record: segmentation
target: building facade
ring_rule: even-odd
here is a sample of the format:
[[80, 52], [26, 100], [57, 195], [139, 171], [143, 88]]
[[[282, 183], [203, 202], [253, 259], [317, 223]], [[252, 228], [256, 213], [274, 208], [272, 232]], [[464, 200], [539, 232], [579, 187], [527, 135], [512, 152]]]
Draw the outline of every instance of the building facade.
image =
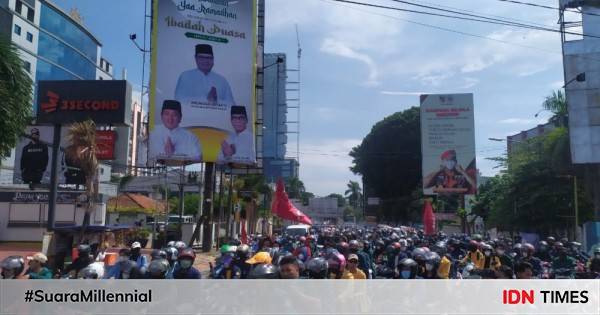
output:
[[525, 142], [534, 138], [547, 135], [550, 132], [558, 127], [558, 122], [547, 122], [549, 123], [539, 125], [533, 128], [526, 130], [514, 135], [507, 136], [506, 143], [507, 141], [507, 151], [509, 155], [517, 149]]

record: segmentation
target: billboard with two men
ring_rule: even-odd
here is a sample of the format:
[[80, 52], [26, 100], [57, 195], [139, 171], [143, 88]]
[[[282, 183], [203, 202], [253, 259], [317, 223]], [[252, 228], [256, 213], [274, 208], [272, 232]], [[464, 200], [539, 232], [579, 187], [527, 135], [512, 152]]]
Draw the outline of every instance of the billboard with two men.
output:
[[477, 187], [477, 176], [474, 125], [473, 94], [447, 94], [445, 95], [421, 95], [421, 103], [420, 107], [422, 155], [423, 189], [424, 195], [445, 194], [475, 194]]
[[154, 2], [153, 41], [151, 81], [149, 159], [155, 161], [213, 162], [243, 164], [252, 164], [256, 163], [254, 122], [255, 116], [256, 4], [255, 0], [241, 1], [215, 0], [162, 0]]

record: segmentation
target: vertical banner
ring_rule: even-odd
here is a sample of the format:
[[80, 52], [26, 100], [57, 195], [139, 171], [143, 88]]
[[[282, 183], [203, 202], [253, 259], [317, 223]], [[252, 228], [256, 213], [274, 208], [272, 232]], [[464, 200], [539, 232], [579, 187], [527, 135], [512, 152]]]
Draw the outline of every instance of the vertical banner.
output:
[[423, 191], [425, 195], [444, 194], [475, 194], [477, 187], [476, 182], [477, 176], [474, 127], [473, 94], [449, 94], [447, 95], [421, 95], [421, 107], [420, 105], [422, 155]]
[[221, 0], [154, 0], [152, 44], [149, 156], [150, 160], [234, 163], [239, 164], [252, 164], [256, 163], [255, 142], [255, 71], [256, 49], [256, 0], [237, 1]]
[[96, 156], [98, 160], [114, 160], [114, 148], [116, 139], [116, 135], [115, 131], [108, 130], [104, 131], [96, 130]]

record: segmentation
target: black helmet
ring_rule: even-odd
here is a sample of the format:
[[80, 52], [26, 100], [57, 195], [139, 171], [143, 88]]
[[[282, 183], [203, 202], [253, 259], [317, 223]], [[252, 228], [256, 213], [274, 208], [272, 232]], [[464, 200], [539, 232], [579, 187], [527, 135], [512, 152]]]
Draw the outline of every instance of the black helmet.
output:
[[313, 258], [308, 261], [306, 265], [306, 269], [308, 270], [309, 276], [312, 279], [326, 279], [327, 277], [328, 266], [328, 262], [325, 258], [319, 257], [315, 258]]
[[89, 245], [85, 244], [82, 244], [78, 246], [77, 249], [79, 256], [80, 257], [89, 256], [91, 253], [91, 248]]
[[406, 258], [400, 261], [400, 277], [403, 279], [415, 279], [416, 275], [417, 275], [418, 265], [416, 261], [412, 259], [408, 258]]
[[156, 259], [151, 262], [148, 268], [148, 273], [151, 279], [165, 279], [167, 273], [170, 266], [167, 260], [163, 259]]
[[446, 243], [442, 241], [438, 241], [433, 247], [432, 249], [436, 252], [441, 256], [445, 255], [447, 251], [446, 247]]
[[128, 261], [123, 261], [118, 263], [120, 272], [123, 279], [129, 279], [133, 273], [137, 270], [137, 263], [131, 260], [126, 260]]
[[439, 254], [435, 252], [426, 252], [425, 257], [426, 262], [428, 263], [437, 264], [440, 262], [441, 258]]
[[415, 248], [412, 252], [412, 257], [415, 261], [422, 260], [420, 261], [425, 260], [426, 250], [421, 247], [417, 248]]
[[77, 276], [80, 279], [102, 279], [104, 275], [104, 271], [103, 266], [100, 265], [96, 263], [93, 263], [84, 268], [80, 270]]
[[259, 264], [251, 270], [248, 276], [249, 279], [276, 279], [278, 275], [277, 268], [277, 267], [271, 264]]
[[159, 259], [167, 259], [167, 253], [165, 250], [155, 249], [154, 249], [151, 254], [151, 256], [152, 260]]
[[3, 279], [12, 279], [19, 275], [23, 272], [25, 264], [23, 257], [19, 256], [10, 256], [1, 261], [0, 268], [2, 269], [1, 274]]
[[550, 245], [554, 245], [552, 244], [556, 241], [555, 237], [551, 236], [549, 236], [546, 238], [546, 242]]

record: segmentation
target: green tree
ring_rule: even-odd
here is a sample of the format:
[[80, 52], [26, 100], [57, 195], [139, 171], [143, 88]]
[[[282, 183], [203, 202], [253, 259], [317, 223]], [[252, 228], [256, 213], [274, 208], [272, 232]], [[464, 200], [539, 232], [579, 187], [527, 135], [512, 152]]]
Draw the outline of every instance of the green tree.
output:
[[289, 178], [286, 182], [286, 191], [289, 197], [290, 198], [297, 199], [301, 199], [302, 195], [302, 193], [306, 191], [304, 184], [299, 178], [295, 177], [293, 178]]
[[[473, 210], [477, 214], [488, 219], [488, 226], [495, 226], [504, 230], [534, 232], [544, 234], [554, 233], [567, 229], [573, 230], [574, 220], [574, 197], [572, 176], [582, 176], [565, 160], [565, 156], [569, 156], [569, 147], [564, 145], [569, 136], [566, 128], [557, 128], [545, 136], [532, 139], [519, 145], [507, 159], [508, 168], [481, 187]], [[580, 222], [584, 222], [591, 219], [593, 215], [590, 199], [582, 187], [578, 187], [579, 214]]]
[[564, 126], [566, 121], [568, 117], [568, 110], [567, 105], [566, 98], [564, 94], [561, 90], [552, 91], [552, 95], [546, 97], [542, 105], [543, 109], [547, 110], [553, 113], [553, 117], [550, 118], [550, 121]]
[[[196, 193], [184, 193], [184, 215], [195, 215], [197, 214], [201, 198], [200, 194]], [[179, 214], [179, 197], [176, 196], [169, 199], [169, 206], [170, 214], [174, 215]]]
[[11, 44], [10, 39], [4, 36], [0, 35], [0, 99], [3, 103], [0, 107], [0, 131], [0, 157], [4, 157], [10, 154], [11, 149], [15, 147], [26, 126], [32, 121], [32, 81], [23, 66], [23, 62], [19, 57], [18, 52], [15, 46]]
[[353, 159], [352, 172], [362, 175], [369, 194], [381, 198], [378, 216], [381, 220], [404, 221], [411, 221], [413, 217], [411, 207], [415, 202], [414, 191], [419, 189], [421, 180], [421, 152], [420, 111], [418, 107], [413, 107], [404, 111], [396, 113], [375, 124], [370, 132], [363, 140], [360, 145], [352, 149], [350, 155]]
[[348, 198], [350, 206], [354, 207], [355, 208], [359, 208], [362, 198], [361, 188], [359, 183], [354, 181], [350, 180], [348, 184], [347, 185], [347, 189], [345, 192], [345, 196]]
[[302, 192], [300, 198], [302, 202], [303, 205], [308, 205], [311, 198], [313, 198], [316, 196], [313, 193], [309, 192]]

